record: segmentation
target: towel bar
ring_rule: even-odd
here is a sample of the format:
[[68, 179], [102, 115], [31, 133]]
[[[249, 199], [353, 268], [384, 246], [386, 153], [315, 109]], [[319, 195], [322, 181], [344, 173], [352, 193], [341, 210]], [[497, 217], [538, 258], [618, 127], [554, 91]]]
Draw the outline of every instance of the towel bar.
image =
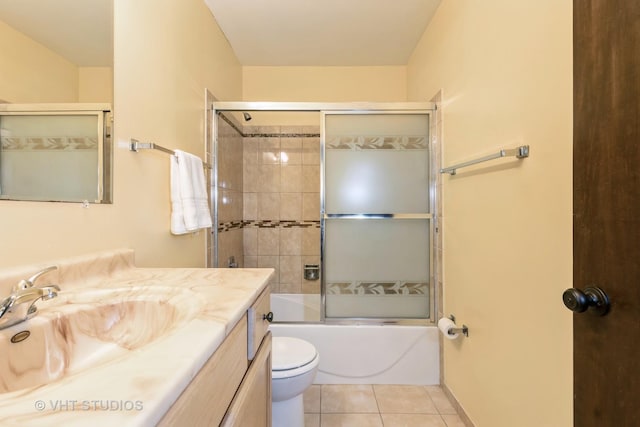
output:
[[502, 149], [497, 153], [486, 156], [476, 159], [461, 163], [441, 169], [439, 173], [448, 173], [451, 175], [455, 175], [457, 169], [473, 165], [479, 163], [504, 157], [510, 156], [514, 156], [519, 159], [525, 158], [529, 156], [529, 145], [524, 145], [511, 149]]
[[[137, 152], [142, 149], [153, 149], [158, 150], [172, 155], [176, 155], [175, 151], [166, 148], [152, 142], [144, 143], [139, 141], [135, 139], [131, 139], [129, 147], [130, 151]], [[203, 162], [203, 167], [208, 169], [212, 169], [212, 167], [209, 163]]]

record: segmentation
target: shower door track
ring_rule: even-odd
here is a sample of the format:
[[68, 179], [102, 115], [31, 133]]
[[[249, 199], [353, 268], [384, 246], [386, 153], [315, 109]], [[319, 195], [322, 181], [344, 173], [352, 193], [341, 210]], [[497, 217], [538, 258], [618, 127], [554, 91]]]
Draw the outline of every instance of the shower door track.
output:
[[222, 112], [229, 111], [233, 112], [256, 111], [285, 112], [310, 112], [333, 111], [349, 111], [360, 112], [377, 111], [400, 112], [432, 111], [435, 110], [435, 103], [429, 102], [421, 102], [373, 103], [364, 102], [324, 103], [300, 102], [229, 102], [219, 101], [211, 103], [213, 110]]

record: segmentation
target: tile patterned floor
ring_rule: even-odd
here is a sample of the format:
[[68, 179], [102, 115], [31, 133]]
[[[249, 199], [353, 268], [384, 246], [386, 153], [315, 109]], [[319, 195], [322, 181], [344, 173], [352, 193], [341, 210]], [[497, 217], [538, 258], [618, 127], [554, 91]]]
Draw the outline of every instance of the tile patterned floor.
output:
[[305, 427], [466, 427], [439, 386], [374, 385], [313, 385], [304, 393]]

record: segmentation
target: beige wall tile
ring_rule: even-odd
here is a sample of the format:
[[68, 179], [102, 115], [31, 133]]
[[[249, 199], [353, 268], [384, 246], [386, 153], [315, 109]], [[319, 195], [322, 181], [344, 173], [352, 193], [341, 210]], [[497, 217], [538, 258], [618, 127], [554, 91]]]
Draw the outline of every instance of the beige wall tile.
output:
[[259, 173], [258, 192], [279, 192], [281, 187], [280, 186], [280, 166], [276, 164], [263, 164], [259, 166]]
[[280, 193], [258, 193], [258, 220], [280, 220]]
[[270, 281], [271, 286], [273, 291], [277, 293], [279, 290], [279, 256], [257, 256], [257, 264], [258, 268], [274, 268], [275, 272]]
[[280, 193], [280, 220], [302, 220], [302, 193]]
[[302, 278], [301, 263], [301, 256], [280, 256], [280, 282], [290, 284], [297, 285], [300, 290]]
[[231, 202], [234, 194], [230, 191], [222, 189], [223, 190], [219, 190], [218, 216], [218, 222], [222, 223], [230, 221], [234, 219]]
[[281, 179], [280, 186], [280, 192], [302, 192], [302, 165], [282, 165], [280, 179]]
[[301, 293], [307, 295], [316, 295], [320, 294], [321, 288], [320, 281], [307, 281], [303, 279], [303, 281], [301, 285]]
[[228, 260], [233, 255], [240, 268], [243, 264], [243, 229], [236, 229], [228, 231], [219, 233], [218, 238], [218, 267], [225, 268], [228, 266]]
[[302, 228], [302, 255], [320, 255], [320, 229], [313, 227]]
[[259, 142], [258, 138], [253, 138], [249, 137], [243, 139], [243, 163], [246, 164], [255, 165], [259, 163], [258, 153], [259, 151]]
[[243, 214], [242, 216], [244, 220], [256, 220], [258, 217], [258, 193], [253, 192], [251, 193], [243, 193]]
[[281, 138], [280, 147], [281, 154], [280, 155], [281, 163], [289, 165], [298, 165], [302, 164], [302, 138], [290, 138], [285, 137]]
[[243, 192], [257, 192], [259, 188], [260, 171], [258, 164], [243, 164]]
[[262, 164], [280, 164], [280, 138], [260, 138], [259, 143], [259, 157]]
[[313, 220], [317, 221], [320, 220], [320, 193], [303, 193], [302, 218], [304, 220]]
[[301, 240], [302, 230], [299, 228], [282, 228], [280, 231], [280, 255], [301, 255]]
[[258, 256], [272, 255], [279, 256], [279, 239], [280, 230], [277, 228], [258, 228], [257, 238], [258, 244]]
[[315, 165], [308, 165], [304, 164], [303, 167], [303, 181], [302, 190], [303, 192], [318, 193], [320, 190], [320, 167]]
[[257, 256], [249, 256], [245, 255], [244, 258], [244, 268], [256, 268], [258, 267]]
[[295, 294], [299, 294], [302, 292], [301, 289], [301, 285], [298, 281], [298, 283], [280, 283], [279, 286], [279, 293]]
[[243, 252], [245, 256], [258, 256], [258, 228], [243, 228], [243, 248], [244, 248]]
[[303, 143], [302, 158], [302, 163], [306, 165], [320, 165], [320, 139], [316, 137], [311, 138], [303, 138], [302, 145]]

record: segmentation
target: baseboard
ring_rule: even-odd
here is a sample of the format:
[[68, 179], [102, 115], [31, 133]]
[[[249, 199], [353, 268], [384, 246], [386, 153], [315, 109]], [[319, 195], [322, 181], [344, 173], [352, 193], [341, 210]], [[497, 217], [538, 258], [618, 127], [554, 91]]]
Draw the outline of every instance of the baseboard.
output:
[[466, 427], [476, 427], [474, 423], [470, 419], [448, 387], [444, 382], [441, 382], [441, 387], [444, 392], [456, 410], [459, 417], [462, 421]]

